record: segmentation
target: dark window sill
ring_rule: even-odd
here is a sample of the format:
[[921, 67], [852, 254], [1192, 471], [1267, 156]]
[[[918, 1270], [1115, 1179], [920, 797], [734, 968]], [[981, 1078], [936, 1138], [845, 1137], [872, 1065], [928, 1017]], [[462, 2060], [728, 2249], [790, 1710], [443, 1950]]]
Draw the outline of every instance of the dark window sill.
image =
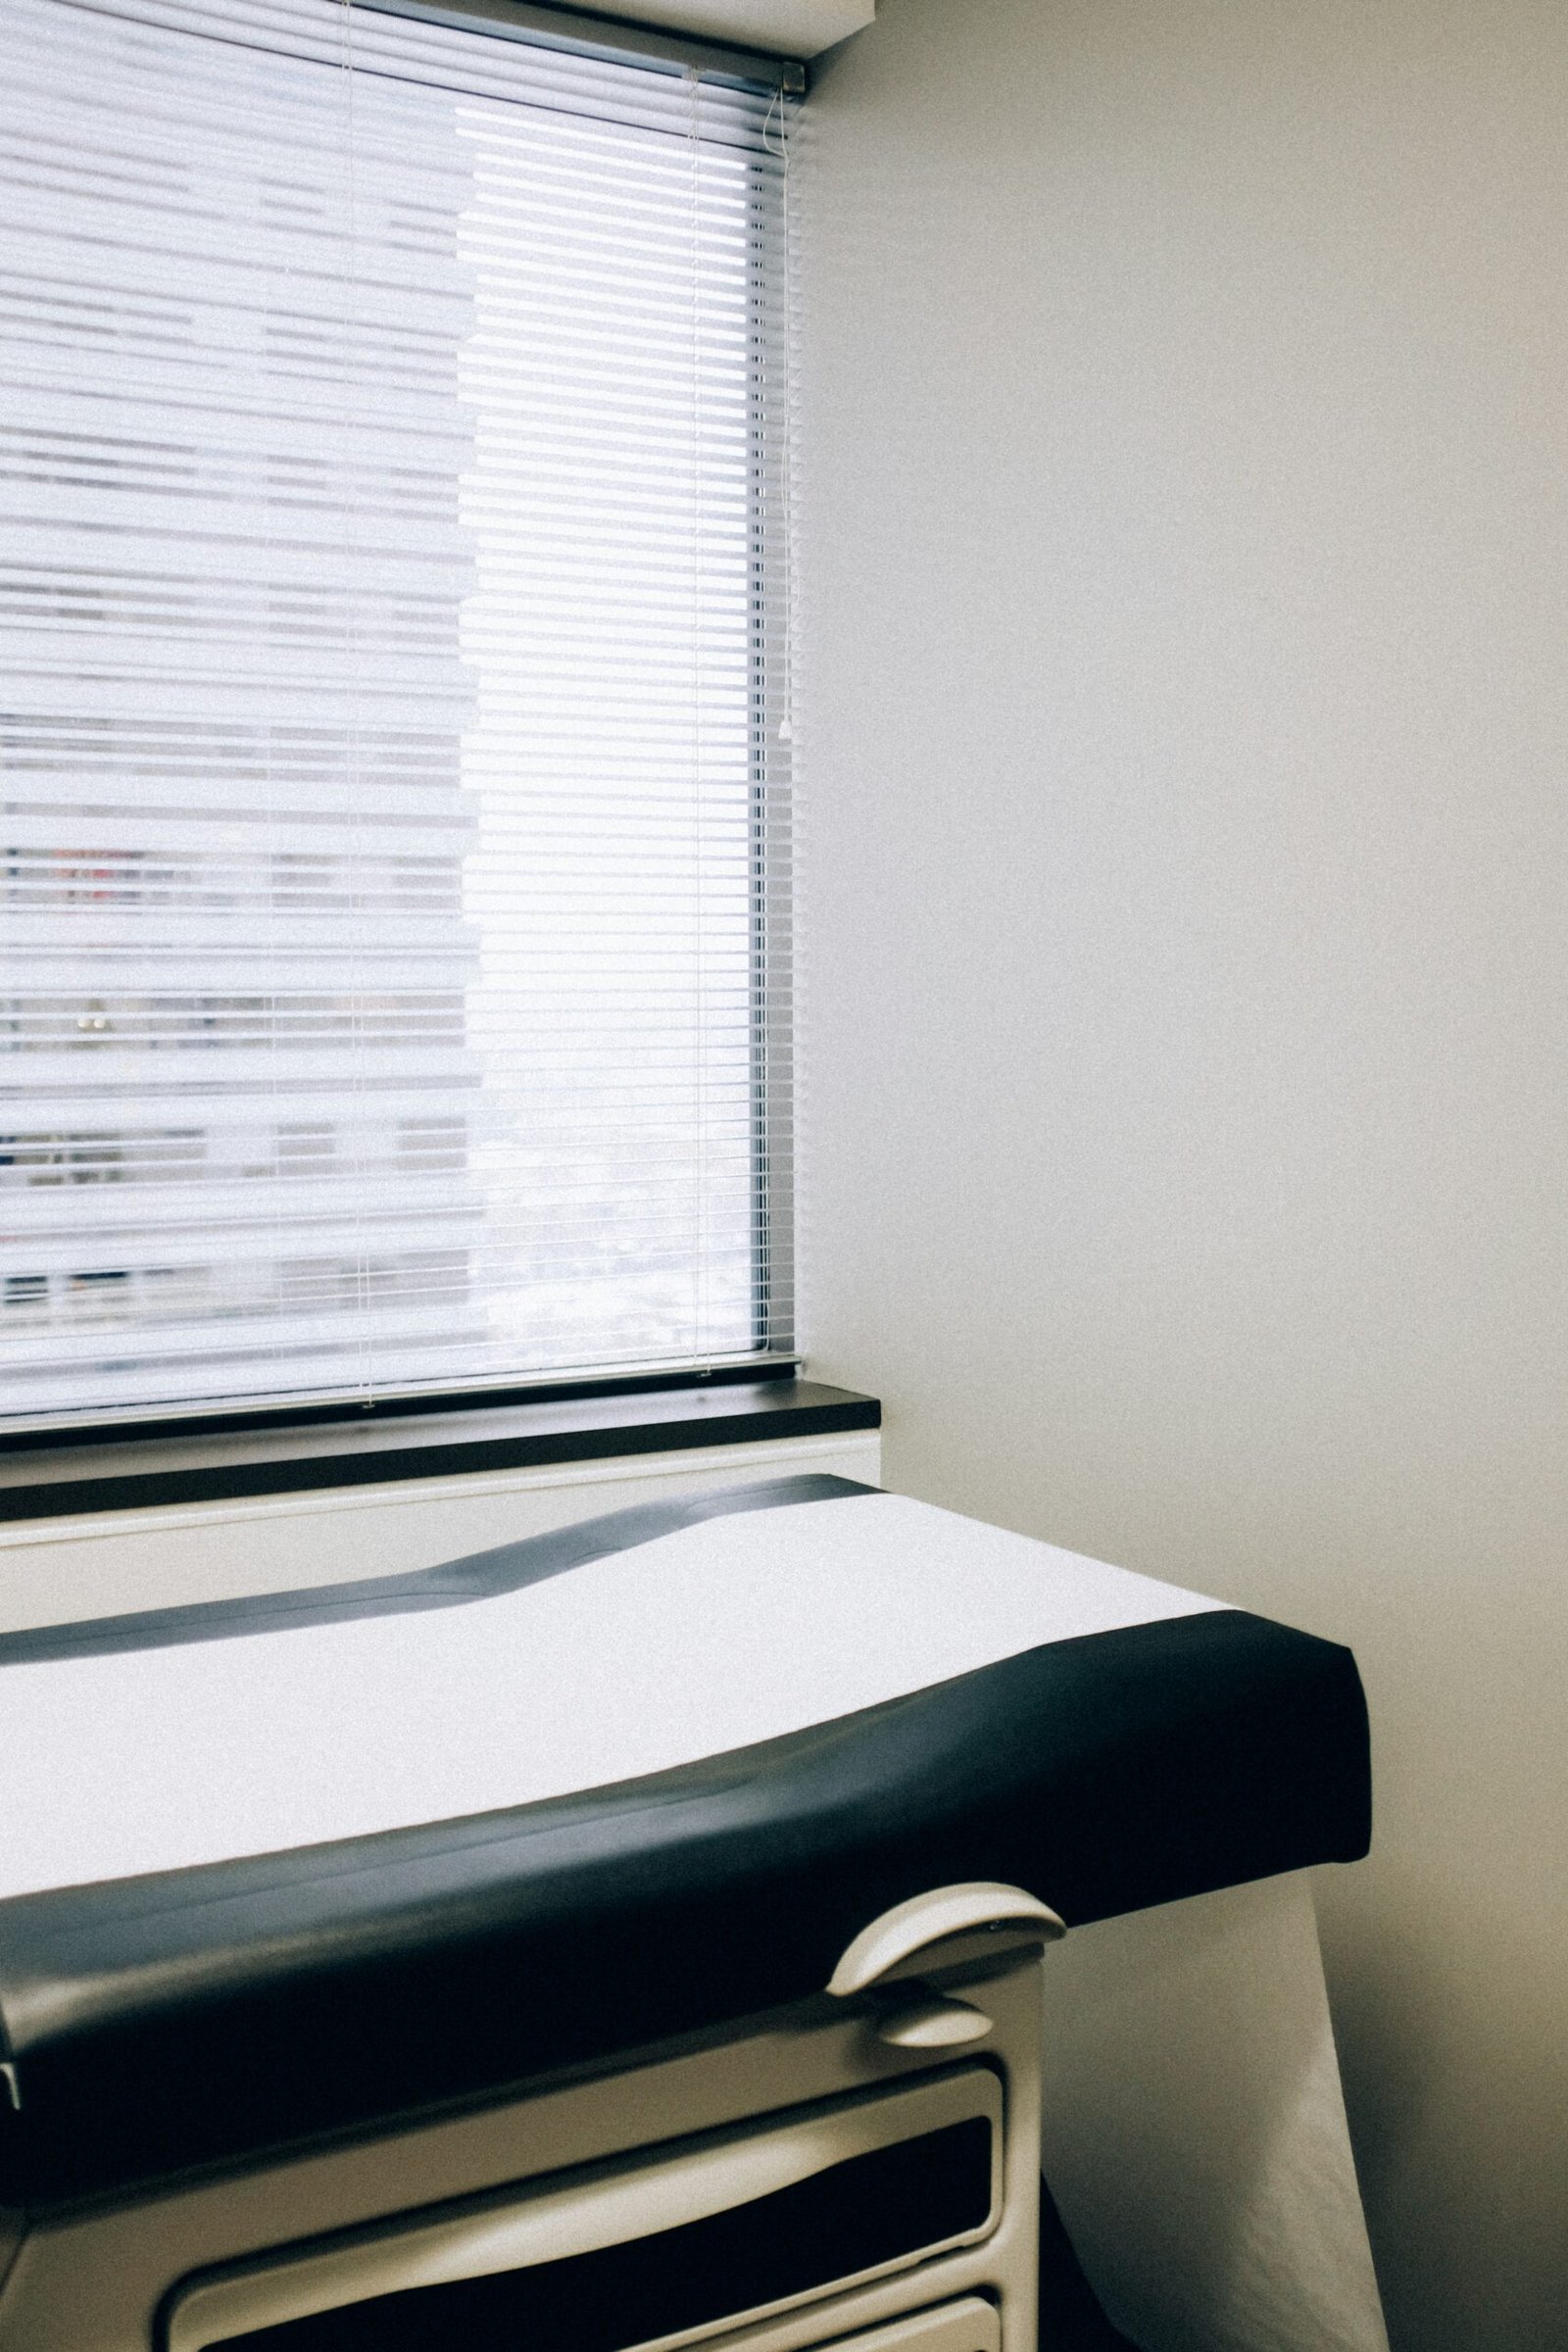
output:
[[13, 1452], [0, 1467], [0, 1520], [11, 1521], [272, 1495], [877, 1429], [882, 1415], [877, 1399], [800, 1379], [772, 1377], [410, 1414], [383, 1421], [343, 1420], [246, 1432], [131, 1438], [90, 1445], [41, 1445]]

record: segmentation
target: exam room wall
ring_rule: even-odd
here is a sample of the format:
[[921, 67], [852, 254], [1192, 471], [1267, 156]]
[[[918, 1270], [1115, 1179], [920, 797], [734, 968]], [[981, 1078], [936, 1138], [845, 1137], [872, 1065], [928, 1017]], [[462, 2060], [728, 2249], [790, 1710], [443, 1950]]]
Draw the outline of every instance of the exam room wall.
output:
[[1568, 1907], [1564, 1894], [1568, 1314], [1564, 557], [1568, 552], [1568, 11], [1490, 0], [882, 0], [879, 21], [821, 72], [803, 133], [795, 198], [803, 249], [800, 518], [805, 1337], [816, 1372], [881, 1393], [890, 1485], [1234, 1599], [1355, 1644], [1375, 1718], [1379, 1830], [1371, 1861], [1321, 1880], [1321, 1912], [1352, 2124], [1393, 2332], [1399, 2352], [1561, 2352], [1568, 2339]]

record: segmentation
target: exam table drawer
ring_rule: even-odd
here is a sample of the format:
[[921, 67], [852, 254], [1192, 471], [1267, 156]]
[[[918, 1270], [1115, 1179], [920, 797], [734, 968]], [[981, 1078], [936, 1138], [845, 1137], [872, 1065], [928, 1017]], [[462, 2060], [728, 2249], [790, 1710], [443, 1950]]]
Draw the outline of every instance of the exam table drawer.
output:
[[170, 2298], [163, 2342], [173, 2352], [432, 2352], [458, 2341], [469, 2352], [508, 2352], [517, 2341], [569, 2342], [573, 2352], [622, 2352], [689, 2343], [979, 2242], [997, 2226], [1003, 2193], [1003, 2089], [996, 2073], [972, 2066], [917, 2082], [827, 2103], [652, 2151], [636, 2161], [534, 2180], [456, 2209], [419, 2213], [186, 2281]]
[[887, 2327], [837, 2340], [822, 2352], [1001, 2352], [1000, 2317], [994, 2305], [968, 2296], [960, 2301], [915, 2315]]

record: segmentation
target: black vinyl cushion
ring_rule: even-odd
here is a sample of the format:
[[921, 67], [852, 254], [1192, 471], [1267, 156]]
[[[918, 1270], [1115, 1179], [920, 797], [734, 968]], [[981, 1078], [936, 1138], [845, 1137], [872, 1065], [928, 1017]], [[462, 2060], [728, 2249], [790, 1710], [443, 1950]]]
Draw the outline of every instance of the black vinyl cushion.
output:
[[944, 1882], [996, 1879], [1034, 1890], [1073, 1925], [1366, 1850], [1370, 1833], [1369, 1735], [1359, 1680], [1348, 1649], [1228, 1609], [1051, 1643], [889, 1703], [692, 1766], [558, 1800], [334, 1844], [0, 1901], [0, 2027], [23, 2097], [19, 2112], [0, 2099], [0, 2204], [40, 2209], [459, 2102], [820, 1993], [848, 1940], [884, 1908]]

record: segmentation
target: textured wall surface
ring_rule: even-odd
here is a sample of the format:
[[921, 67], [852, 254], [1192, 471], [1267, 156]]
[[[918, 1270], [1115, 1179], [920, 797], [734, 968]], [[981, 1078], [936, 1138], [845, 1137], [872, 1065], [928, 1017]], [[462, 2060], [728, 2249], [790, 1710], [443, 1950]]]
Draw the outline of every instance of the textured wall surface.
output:
[[821, 72], [796, 176], [804, 267], [800, 747], [805, 777], [807, 1338], [817, 1372], [884, 1395], [888, 1483], [1353, 1642], [1374, 1709], [1380, 1814], [1374, 1859], [1319, 1888], [1348, 2091], [1392, 2329], [1401, 2352], [1562, 2352], [1568, 2327], [1568, 1983], [1565, 1492], [1568, 1063], [1564, 376], [1568, 364], [1568, 14], [1515, 0], [886, 0], [877, 22]]

